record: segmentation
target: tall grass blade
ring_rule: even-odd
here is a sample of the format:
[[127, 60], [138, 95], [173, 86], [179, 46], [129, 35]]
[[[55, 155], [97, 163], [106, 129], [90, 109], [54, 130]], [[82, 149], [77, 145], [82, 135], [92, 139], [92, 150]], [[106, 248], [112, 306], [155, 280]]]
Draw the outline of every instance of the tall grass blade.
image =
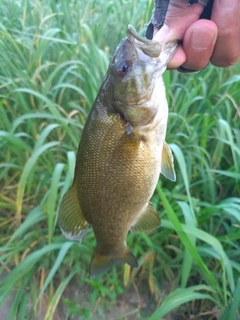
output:
[[197, 292], [198, 291], [202, 290], [206, 291], [210, 291], [208, 287], [203, 285], [197, 285], [199, 286], [195, 286], [187, 288], [181, 289], [177, 289], [170, 294], [169, 295], [164, 301], [160, 307], [147, 319], [152, 320], [157, 320], [162, 319], [162, 317], [171, 311], [175, 310], [176, 308], [185, 303], [196, 300], [201, 299], [203, 300], [206, 299], [214, 301], [214, 299], [209, 294]]

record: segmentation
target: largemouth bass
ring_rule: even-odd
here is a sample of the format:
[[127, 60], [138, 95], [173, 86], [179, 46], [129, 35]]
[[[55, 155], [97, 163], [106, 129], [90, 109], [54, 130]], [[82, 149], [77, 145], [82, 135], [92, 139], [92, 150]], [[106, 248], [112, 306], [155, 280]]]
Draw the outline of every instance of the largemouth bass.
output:
[[133, 267], [138, 267], [138, 262], [126, 245], [126, 237], [129, 230], [141, 232], [153, 229], [159, 226], [160, 220], [158, 215], [149, 202], [161, 173], [175, 182], [175, 176], [172, 153], [165, 141], [168, 113], [168, 108], [162, 76], [169, 60], [176, 48], [177, 44], [173, 42], [161, 46], [158, 42], [139, 36], [133, 27], [129, 25], [127, 35], [118, 46], [84, 127], [78, 150], [73, 184], [64, 196], [61, 202], [59, 212], [59, 224], [63, 233], [68, 239], [81, 241], [85, 235], [90, 224], [93, 229], [96, 240], [96, 246], [90, 266], [90, 277], [107, 270], [115, 264], [128, 264]]

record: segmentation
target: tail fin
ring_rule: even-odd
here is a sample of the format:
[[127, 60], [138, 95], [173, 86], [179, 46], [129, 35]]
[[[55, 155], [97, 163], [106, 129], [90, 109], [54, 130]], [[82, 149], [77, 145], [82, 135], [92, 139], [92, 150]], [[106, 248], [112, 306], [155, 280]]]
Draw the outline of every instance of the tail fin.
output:
[[138, 268], [138, 264], [137, 260], [133, 254], [126, 248], [126, 250], [122, 253], [117, 256], [105, 255], [100, 254], [95, 251], [94, 255], [93, 255], [90, 267], [89, 273], [89, 277], [92, 278], [101, 273], [107, 271], [115, 265], [122, 265], [126, 263], [132, 267], [136, 268], [137, 266]]
[[58, 222], [62, 232], [67, 239], [72, 240], [82, 241], [83, 237], [86, 235], [88, 228], [88, 224], [84, 217], [78, 200], [76, 186], [72, 185], [63, 197], [60, 205], [58, 217]]

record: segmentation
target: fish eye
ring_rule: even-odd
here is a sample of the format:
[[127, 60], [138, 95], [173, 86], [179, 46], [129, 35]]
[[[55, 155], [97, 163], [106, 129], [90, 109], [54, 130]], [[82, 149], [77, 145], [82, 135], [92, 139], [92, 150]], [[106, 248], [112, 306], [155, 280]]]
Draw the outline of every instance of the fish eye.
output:
[[120, 61], [117, 65], [117, 72], [119, 76], [124, 77], [128, 71], [131, 64], [131, 62], [127, 60], [122, 60], [124, 61]]

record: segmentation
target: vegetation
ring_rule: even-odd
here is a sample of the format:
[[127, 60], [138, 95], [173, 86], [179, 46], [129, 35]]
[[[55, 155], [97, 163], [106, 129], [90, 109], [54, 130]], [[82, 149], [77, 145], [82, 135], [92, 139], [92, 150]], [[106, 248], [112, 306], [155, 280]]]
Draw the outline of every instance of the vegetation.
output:
[[0, 5], [1, 17], [0, 30], [0, 210], [0, 303], [12, 301], [7, 319], [70, 319], [210, 319], [233, 320], [240, 319], [239, 305], [240, 295], [240, 117], [240, 65], [225, 69], [210, 67], [196, 74], [184, 75], [174, 72], [165, 72], [165, 80], [170, 109], [167, 139], [174, 153], [177, 182], [173, 183], [161, 177], [152, 201], [160, 213], [163, 226], [148, 234], [129, 234], [127, 243], [139, 260], [141, 266], [133, 271], [127, 266], [115, 268], [110, 272], [94, 280], [87, 279], [87, 272], [94, 244], [94, 236], [91, 231], [81, 244], [67, 241], [62, 235], [57, 225], [57, 210], [60, 200], [72, 181], [76, 152], [85, 120], [107, 68], [110, 59], [120, 39], [124, 37], [127, 24], [131, 23], [139, 31], [144, 32], [144, 24], [149, 20], [153, 4], [151, 0], [130, 1], [36, 0], [1, 0]]

